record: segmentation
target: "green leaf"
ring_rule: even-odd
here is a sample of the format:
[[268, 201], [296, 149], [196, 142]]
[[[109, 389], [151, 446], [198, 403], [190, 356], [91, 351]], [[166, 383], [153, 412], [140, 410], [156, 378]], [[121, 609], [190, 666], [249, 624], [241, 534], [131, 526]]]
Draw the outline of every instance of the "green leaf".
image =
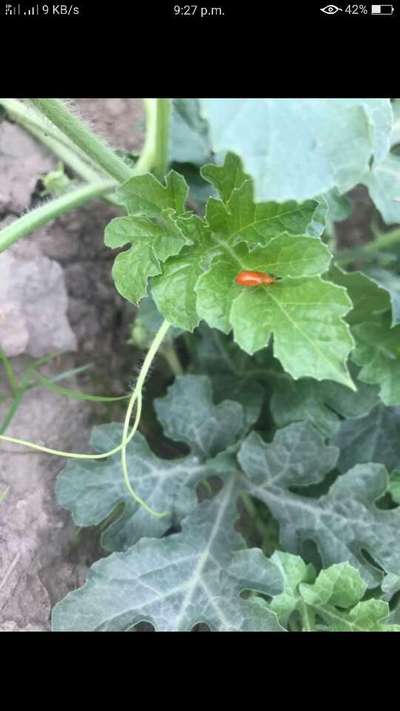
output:
[[391, 142], [392, 148], [400, 142], [400, 100], [397, 99], [392, 100], [393, 119], [393, 123], [391, 137]]
[[363, 177], [362, 182], [367, 188], [372, 199], [386, 224], [400, 223], [400, 156], [394, 155], [390, 153], [383, 162], [375, 166]]
[[207, 201], [211, 197], [215, 197], [215, 192], [213, 188], [201, 175], [199, 167], [189, 163], [172, 163], [172, 168], [178, 170], [185, 179], [189, 188], [189, 199], [195, 212], [203, 215]]
[[[308, 375], [320, 379], [332, 379], [354, 388], [346, 367], [346, 358], [353, 344], [348, 328], [343, 319], [352, 304], [343, 289], [320, 279], [320, 275], [327, 271], [331, 257], [329, 250], [320, 240], [311, 236], [319, 232], [321, 205], [313, 200], [301, 205], [292, 201], [283, 205], [254, 203], [252, 182], [244, 172], [240, 160], [232, 154], [228, 154], [222, 167], [210, 165], [203, 168], [203, 175], [216, 186], [222, 199], [209, 198], [205, 219], [184, 212], [185, 188], [175, 173], [169, 173], [166, 188], [150, 176], [134, 177], [120, 188], [119, 194], [130, 212], [129, 216], [112, 222], [106, 233], [106, 243], [118, 247], [129, 238], [133, 247], [117, 257], [113, 272], [118, 290], [130, 300], [138, 300], [146, 294], [147, 282], [151, 278], [151, 292], [158, 310], [167, 321], [176, 327], [191, 331], [204, 319], [208, 325], [227, 333], [233, 330], [235, 341], [249, 354], [265, 348], [274, 334], [275, 354], [295, 378]], [[241, 270], [274, 271], [282, 280], [272, 286], [247, 289], [238, 285], [234, 279]]]
[[287, 627], [290, 616], [298, 607], [300, 600], [298, 589], [299, 585], [304, 581], [315, 579], [315, 572], [312, 565], [306, 565], [302, 559], [298, 556], [291, 555], [277, 550], [272, 556], [270, 560], [274, 564], [281, 574], [283, 582], [283, 590], [280, 594], [275, 596], [270, 605], [270, 609], [277, 614], [279, 621], [286, 627]]
[[252, 291], [242, 291], [232, 304], [230, 315], [230, 320], [234, 328], [235, 339], [246, 352], [253, 353], [267, 345], [273, 333], [274, 336], [274, 354], [280, 361], [285, 370], [295, 378], [307, 376], [320, 380], [331, 379], [354, 388], [346, 367], [346, 359], [353, 345], [353, 340], [347, 326], [342, 320], [350, 308], [351, 304], [346, 292], [317, 277], [300, 279], [293, 279], [289, 277], [270, 289], [262, 288]]
[[[123, 508], [102, 535], [102, 544], [107, 551], [124, 550], [144, 536], [160, 537], [173, 525], [177, 525], [197, 504], [196, 486], [203, 480], [213, 476], [220, 476], [232, 466], [230, 457], [224, 455], [224, 450], [236, 442], [244, 422], [242, 407], [238, 403], [226, 401], [217, 406], [213, 405], [210, 384], [206, 376], [183, 376], [177, 378], [166, 397], [155, 401], [156, 411], [167, 435], [190, 446], [191, 452], [190, 456], [169, 460], [161, 459], [152, 452], [143, 436], [138, 432], [127, 448], [127, 459], [130, 482], [139, 495], [155, 510], [168, 511], [168, 515], [157, 519], [133, 501], [122, 479], [120, 458], [118, 454], [103, 461], [68, 463], [57, 479], [56, 490], [58, 503], [71, 511], [75, 524], [81, 527], [98, 525], [123, 503]], [[122, 427], [114, 423], [94, 428], [91, 441], [93, 448], [100, 453], [110, 450], [121, 442]], [[193, 402], [197, 404], [193, 413]]]
[[320, 572], [317, 577], [312, 565], [306, 565], [299, 556], [277, 551], [268, 560], [259, 550], [249, 550], [235, 553], [229, 572], [240, 579], [246, 577], [246, 588], [269, 595], [273, 599], [264, 605], [276, 614], [281, 624], [290, 629], [293, 628], [294, 617], [296, 613], [303, 631], [400, 631], [400, 625], [389, 624], [389, 606], [384, 600], [376, 599], [362, 600], [366, 591], [366, 585], [357, 570], [348, 563], [335, 564]]
[[205, 623], [214, 631], [282, 631], [275, 615], [260, 603], [240, 599], [241, 584], [227, 572], [233, 551], [243, 547], [241, 536], [233, 529], [236, 518], [237, 480], [233, 474], [227, 484], [215, 498], [204, 503], [183, 522], [182, 532], [160, 540], [146, 538], [124, 553], [115, 553], [93, 565], [84, 588], [70, 594], [53, 609], [53, 630], [58, 631], [126, 631], [143, 621], [150, 622], [158, 631], [190, 631], [197, 623]]
[[343, 421], [339, 431], [331, 443], [340, 448], [340, 454], [338, 462], [339, 469], [343, 472], [359, 463], [375, 462], [384, 464], [389, 471], [399, 466], [400, 462], [400, 414], [397, 408], [390, 408], [378, 405], [364, 418]]
[[[145, 217], [132, 216], [116, 218], [107, 225], [105, 235], [105, 245], [116, 249], [129, 241], [133, 243], [131, 247], [117, 256], [113, 268], [113, 277], [119, 293], [133, 303], [137, 303], [147, 294], [147, 286], [149, 278], [161, 273], [161, 263], [169, 257], [178, 253], [187, 242], [169, 214], [164, 214], [162, 223], [158, 224]], [[134, 243], [135, 238], [140, 241]]]
[[[146, 297], [141, 302], [131, 330], [131, 342], [139, 348], [144, 350], [149, 348], [153, 339], [163, 322], [163, 318], [158, 311], [154, 303], [150, 297]], [[183, 330], [171, 327], [167, 333], [160, 348], [161, 353], [166, 344], [171, 345], [181, 334]]]
[[354, 306], [347, 319], [351, 326], [351, 330], [355, 340], [356, 346], [350, 357], [361, 369], [358, 375], [360, 380], [371, 385], [379, 385], [381, 398], [386, 405], [395, 405], [400, 404], [400, 351], [399, 342], [400, 326], [392, 327], [391, 305], [389, 293], [374, 281], [365, 275], [358, 272], [346, 273], [336, 268], [331, 270], [331, 275], [338, 284], [346, 287]]
[[384, 465], [371, 463], [356, 466], [335, 481], [327, 493], [318, 498], [291, 492], [292, 487], [298, 488], [322, 481], [325, 475], [335, 466], [338, 450], [326, 447], [320, 435], [308, 423], [296, 423], [277, 432], [272, 443], [267, 445], [254, 431], [249, 435], [241, 446], [238, 457], [242, 469], [249, 476], [248, 489], [251, 494], [265, 503], [280, 526], [280, 545], [289, 552], [298, 553], [305, 541], [313, 541], [317, 546], [324, 567], [346, 561], [356, 567], [370, 585], [375, 586], [381, 577], [377, 569], [368, 562], [361, 551], [365, 551], [387, 572], [398, 572], [400, 564], [400, 553], [397, 543], [400, 518], [400, 510], [383, 510], [376, 508], [375, 501], [386, 493], [389, 481]]
[[340, 614], [326, 610], [321, 610], [321, 616], [326, 620], [328, 631], [334, 631], [355, 632], [360, 631], [373, 632], [396, 632], [400, 631], [400, 625], [392, 624], [389, 621], [389, 606], [385, 601], [376, 599], [370, 599], [359, 603], [351, 610], [346, 615], [342, 613]]
[[345, 287], [353, 303], [353, 308], [345, 319], [353, 326], [369, 322], [380, 320], [383, 314], [390, 309], [390, 300], [387, 290], [379, 285], [371, 278], [360, 272], [346, 272], [336, 266], [331, 268], [328, 276], [337, 284]]
[[207, 123], [200, 115], [199, 99], [173, 99], [173, 108], [171, 124], [171, 160], [180, 163], [191, 163], [195, 165], [202, 165], [210, 159], [211, 149], [208, 133], [208, 128]]
[[[392, 311], [391, 327], [395, 326], [400, 323], [400, 279], [399, 275], [385, 269], [377, 267], [374, 265], [368, 269], [368, 274], [382, 287], [389, 293]], [[393, 259], [396, 259], [395, 254]]]
[[[363, 178], [362, 182], [368, 189], [371, 197], [386, 223], [391, 224], [400, 222], [400, 156], [394, 152], [386, 153], [384, 160], [372, 165], [369, 170]], [[400, 132], [399, 107], [399, 101], [392, 102], [393, 117], [394, 119], [391, 132], [388, 130], [386, 138], [392, 148], [398, 144]]]
[[244, 420], [242, 407], [239, 403], [227, 400], [217, 405], [213, 405], [211, 383], [207, 376], [195, 375], [176, 376], [174, 384], [170, 387], [166, 396], [155, 401], [155, 407], [158, 418], [163, 426], [165, 434], [172, 440], [185, 443], [189, 445], [193, 454], [200, 456], [213, 456], [233, 444], [244, 429]]
[[338, 190], [335, 187], [323, 196], [326, 201], [328, 208], [330, 217], [332, 221], [337, 222], [342, 221], [349, 218], [352, 212], [352, 203], [348, 197], [339, 194]]
[[161, 264], [171, 256], [179, 253], [187, 240], [177, 225], [174, 216], [184, 213], [184, 207], [187, 196], [187, 187], [185, 181], [178, 173], [172, 171], [167, 175], [165, 187], [151, 175], [137, 176], [127, 181], [116, 193], [116, 200], [126, 207], [130, 215], [113, 219], [107, 226], [105, 232], [105, 245], [114, 249], [130, 244], [130, 248], [117, 256], [113, 268], [113, 277], [119, 293], [125, 298], [137, 304], [142, 297], [146, 295], [149, 278], [161, 273]]
[[254, 178], [257, 199], [277, 200], [281, 202], [292, 199], [301, 200], [323, 194], [336, 187], [342, 193], [356, 185], [367, 170], [370, 158], [374, 155], [380, 162], [389, 151], [389, 138], [392, 121], [392, 111], [389, 99], [201, 99], [202, 116], [209, 122], [212, 147], [216, 153], [232, 150], [239, 154], [243, 161], [247, 172]]
[[378, 401], [378, 389], [362, 383], [356, 382], [358, 388], [356, 393], [337, 383], [326, 381], [319, 383], [312, 379], [306, 378], [295, 381], [289, 377], [282, 376], [276, 381], [270, 403], [272, 415], [278, 427], [283, 427], [293, 422], [300, 421], [308, 421], [325, 436], [332, 436], [339, 430], [341, 422], [339, 418], [357, 418], [368, 414]]
[[400, 590], [400, 575], [389, 573], [384, 579], [381, 585], [383, 596], [386, 601], [390, 601]]
[[207, 217], [209, 224], [214, 231], [222, 235], [234, 245], [244, 241], [253, 247], [257, 245], [266, 245], [270, 239], [285, 233], [294, 235], [307, 234], [311, 236], [320, 236], [322, 229], [321, 218], [325, 216], [325, 211], [318, 202], [311, 200], [301, 203], [289, 201], [282, 204], [275, 202], [254, 202], [252, 178], [244, 173], [240, 160], [233, 153], [228, 153], [222, 166], [210, 165], [204, 166], [201, 171], [202, 176], [213, 185], [219, 194], [221, 200], [210, 199], [207, 208]]
[[159, 311], [172, 324], [185, 330], [192, 331], [198, 324], [200, 320], [196, 307], [196, 299], [195, 286], [205, 267], [203, 265], [206, 261], [212, 246], [208, 232], [202, 220], [195, 216], [190, 218], [182, 219], [180, 224], [188, 237], [194, 244], [190, 247], [185, 247], [178, 257], [169, 259], [163, 268], [162, 276], [152, 280], [152, 295]]
[[164, 185], [156, 179], [153, 175], [149, 174], [133, 177], [120, 186], [114, 195], [117, 202], [125, 207], [129, 215], [145, 215], [159, 218], [163, 210], [174, 209], [178, 215], [185, 213], [185, 203], [187, 199], [187, 186], [184, 178], [175, 171], [170, 171], [166, 177]]
[[361, 367], [359, 378], [368, 384], [380, 384], [380, 396], [385, 405], [400, 405], [400, 325], [391, 329], [391, 317], [388, 313], [378, 321], [356, 325], [353, 329], [353, 333], [356, 340], [356, 346], [351, 359]]
[[262, 384], [274, 362], [275, 367], [280, 365], [273, 358], [270, 350], [266, 349], [251, 357], [243, 351], [227, 336], [202, 324], [193, 335], [194, 345], [191, 356], [196, 373], [206, 373], [211, 379], [216, 402], [229, 398], [239, 402], [244, 408], [246, 424], [248, 428], [258, 420], [266, 393], [265, 388]]
[[321, 571], [313, 584], [302, 583], [301, 588], [301, 594], [304, 600], [308, 605], [315, 606], [320, 606], [330, 604], [342, 608], [347, 609], [357, 604], [362, 598], [367, 590], [367, 586], [357, 570], [348, 563], [343, 563], [334, 565], [327, 569]]

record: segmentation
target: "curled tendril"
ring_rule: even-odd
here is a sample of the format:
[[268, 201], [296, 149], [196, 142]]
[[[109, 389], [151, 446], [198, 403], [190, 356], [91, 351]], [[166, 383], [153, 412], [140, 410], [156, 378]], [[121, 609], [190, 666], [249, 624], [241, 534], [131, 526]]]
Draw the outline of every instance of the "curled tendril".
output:
[[[142, 393], [144, 384], [152, 363], [169, 328], [169, 323], [165, 320], [156, 334], [143, 363], [134, 389], [129, 401], [124, 422], [121, 443], [113, 449], [101, 454], [84, 454], [52, 449], [29, 441], [0, 434], [0, 440], [27, 447], [34, 450], [60, 457], [81, 460], [98, 460], [107, 458], [121, 451], [121, 462], [124, 482], [130, 494], [135, 501], [153, 516], [162, 517], [168, 515], [168, 512], [158, 512], [151, 508], [135, 491], [130, 483], [126, 453], [127, 446], [134, 436], [139, 426], [142, 409]], [[132, 428], [129, 432], [129, 426], [133, 410], [136, 404], [136, 417]]]

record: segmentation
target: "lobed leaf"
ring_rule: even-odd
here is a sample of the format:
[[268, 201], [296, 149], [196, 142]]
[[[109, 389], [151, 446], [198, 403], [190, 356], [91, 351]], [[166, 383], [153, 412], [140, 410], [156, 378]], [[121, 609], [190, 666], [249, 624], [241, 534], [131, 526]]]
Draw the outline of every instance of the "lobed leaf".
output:
[[387, 406], [400, 404], [400, 356], [399, 344], [400, 326], [392, 327], [391, 304], [390, 296], [387, 290], [378, 285], [374, 280], [359, 272], [346, 273], [336, 268], [330, 272], [336, 283], [346, 287], [349, 295], [354, 305], [353, 311], [348, 314], [347, 319], [351, 326], [351, 330], [355, 340], [355, 348], [351, 355], [351, 359], [360, 367], [358, 378], [369, 385], [380, 385], [380, 397]]
[[227, 571], [233, 550], [243, 547], [240, 535], [233, 530], [236, 518], [237, 480], [233, 474], [228, 483], [215, 498], [200, 505], [196, 511], [183, 521], [182, 532], [160, 540], [145, 538], [125, 553], [115, 553], [93, 565], [84, 587], [68, 595], [53, 609], [53, 630], [58, 631], [128, 631], [142, 621], [150, 622], [158, 631], [190, 631], [197, 623], [205, 623], [214, 631], [284, 631], [274, 614], [259, 603], [240, 599], [241, 586]]
[[[167, 435], [190, 446], [191, 455], [171, 460], [160, 459], [152, 452], [143, 436], [138, 432], [127, 448], [127, 460], [130, 482], [139, 495], [155, 510], [169, 512], [166, 516], [158, 518], [151, 515], [131, 498], [122, 477], [119, 453], [103, 461], [83, 462], [69, 462], [57, 479], [56, 492], [59, 504], [70, 510], [76, 525], [84, 527], [98, 525], [116, 510], [115, 520], [108, 524], [102, 536], [102, 544], [107, 551], [124, 550], [144, 536], [160, 537], [172, 526], [179, 523], [197, 504], [196, 487], [202, 480], [221, 475], [232, 468], [232, 458], [225, 450], [235, 443], [244, 426], [243, 408], [236, 402], [226, 401], [218, 405], [213, 404], [210, 384], [206, 376], [183, 376], [177, 378], [166, 397], [155, 401], [156, 411]], [[93, 428], [91, 444], [97, 452], [106, 452], [121, 443], [122, 427], [114, 423]], [[193, 402], [196, 402], [196, 417], [193, 412]], [[122, 505], [122, 512], [116, 509]]]
[[371, 463], [358, 465], [334, 481], [327, 493], [317, 498], [292, 492], [292, 486], [298, 488], [320, 482], [336, 463], [339, 450], [325, 446], [320, 435], [308, 423], [296, 423], [278, 431], [272, 443], [268, 445], [254, 431], [247, 437], [239, 449], [238, 459], [243, 470], [249, 478], [248, 489], [251, 494], [265, 503], [280, 526], [280, 543], [285, 550], [297, 554], [306, 541], [312, 541], [316, 544], [324, 567], [335, 563], [347, 561], [359, 570], [369, 585], [375, 586], [381, 577], [379, 572], [362, 553], [366, 550], [371, 558], [386, 572], [399, 571], [400, 557], [397, 541], [400, 522], [400, 510], [380, 510], [374, 503], [387, 492], [389, 481], [384, 465]]
[[335, 435], [340, 429], [342, 418], [346, 421], [366, 416], [378, 402], [378, 388], [359, 382], [355, 379], [357, 387], [356, 394], [342, 385], [331, 381], [318, 382], [310, 378], [305, 378], [295, 381], [288, 376], [282, 375], [274, 384], [272, 396], [270, 402], [271, 412], [276, 425], [280, 428], [297, 421], [308, 421], [326, 437]]
[[382, 161], [389, 150], [389, 138], [393, 117], [389, 99], [224, 99], [201, 99], [202, 116], [208, 121], [212, 146], [216, 153], [233, 150], [241, 157], [247, 170], [254, 179], [257, 199], [285, 201], [289, 199], [304, 200], [327, 192], [336, 187], [342, 194], [358, 183], [368, 168], [370, 158], [374, 155], [377, 161]]
[[[307, 564], [298, 556], [283, 552], [277, 550], [268, 560], [257, 548], [235, 553], [230, 568], [230, 573], [245, 581], [246, 587], [251, 590], [262, 592], [273, 599], [268, 603], [264, 603], [265, 607], [275, 613], [283, 627], [292, 629], [296, 614], [303, 631], [400, 631], [400, 625], [391, 624], [389, 620], [389, 606], [384, 600], [374, 599], [362, 600], [366, 591], [366, 585], [357, 570], [348, 563], [335, 564], [317, 574], [312, 566]], [[280, 589], [278, 593], [271, 592], [273, 587]]]
[[170, 157], [172, 162], [185, 163], [191, 163], [195, 165], [202, 165], [210, 159], [211, 149], [208, 133], [208, 127], [206, 121], [201, 117], [199, 99], [173, 99], [173, 107], [171, 125], [171, 142]]
[[[321, 233], [321, 212], [325, 209], [319, 202], [309, 201], [300, 205], [292, 201], [283, 204], [254, 202], [252, 180], [244, 173], [240, 160], [229, 152], [223, 166], [207, 165], [202, 171], [203, 177], [212, 183], [220, 194], [220, 199], [209, 198], [204, 219], [184, 211], [185, 191], [183, 178], [171, 171], [164, 187], [151, 176], [134, 177], [120, 188], [119, 197], [129, 211], [129, 216], [112, 222], [106, 232], [106, 244], [115, 247], [131, 241], [132, 247], [117, 257], [113, 271], [118, 290], [128, 299], [137, 302], [146, 294], [149, 280], [154, 301], [161, 315], [175, 327], [191, 331], [203, 320], [210, 326], [227, 333], [232, 331], [239, 346], [250, 354], [266, 347], [274, 336], [274, 351], [284, 367], [296, 378], [308, 375], [320, 380], [331, 379], [354, 388], [346, 366], [347, 356], [354, 343], [344, 318], [352, 305], [344, 289], [321, 279], [320, 275], [327, 271], [331, 257], [329, 250], [316, 236]], [[281, 276], [281, 281], [271, 287], [243, 288], [234, 280], [241, 270], [267, 271]]]
[[368, 415], [359, 419], [347, 420], [343, 421], [337, 435], [332, 439], [332, 444], [340, 448], [340, 454], [338, 462], [338, 467], [343, 473], [356, 464], [374, 462], [384, 464], [389, 472], [400, 465], [400, 412], [398, 408], [390, 408], [379, 405], [372, 409]]

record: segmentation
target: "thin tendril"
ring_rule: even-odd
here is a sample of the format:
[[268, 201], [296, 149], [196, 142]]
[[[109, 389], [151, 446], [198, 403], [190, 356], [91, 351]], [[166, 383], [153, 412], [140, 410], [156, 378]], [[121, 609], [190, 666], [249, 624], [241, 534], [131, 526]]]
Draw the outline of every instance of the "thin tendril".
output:
[[[121, 446], [121, 462], [124, 481], [127, 488], [133, 499], [154, 516], [161, 517], [168, 515], [168, 512], [157, 512], [144, 502], [136, 493], [132, 487], [129, 478], [126, 453], [127, 444], [134, 435], [138, 427], [140, 421], [142, 408], [142, 392], [144, 383], [150, 367], [169, 328], [169, 323], [164, 321], [153, 341], [147, 354], [140, 372], [135, 389], [130, 400], [126, 413], [123, 430]], [[129, 424], [135, 402], [136, 404], [136, 415], [134, 425], [128, 437]]]
[[[117, 453], [122, 449], [122, 443], [117, 446], [113, 449], [101, 454], [89, 454], [71, 453], [60, 450], [57, 450], [33, 443], [33, 442], [26, 440], [4, 435], [0, 435], [0, 440], [27, 447], [34, 450], [48, 454], [65, 458], [91, 460], [103, 459], [112, 456]], [[136, 432], [132, 430], [127, 440], [126, 444], [128, 444]]]
[[[121, 443], [113, 449], [101, 454], [89, 454], [71, 453], [42, 446], [26, 440], [4, 435], [0, 435], [0, 440], [24, 446], [44, 453], [66, 458], [82, 460], [97, 460], [109, 457], [121, 451], [121, 461], [123, 472], [124, 481], [132, 497], [151, 514], [158, 517], [165, 516], [169, 512], [156, 512], [144, 502], [132, 488], [129, 478], [126, 456], [126, 450], [127, 446], [135, 434], [138, 428], [141, 416], [142, 406], [142, 392], [145, 380], [150, 369], [152, 363], [169, 328], [169, 323], [165, 320], [156, 335], [147, 353], [142, 367], [139, 374], [136, 386], [130, 398], [125, 418], [122, 439]], [[136, 415], [134, 425], [129, 433], [129, 423], [136, 402]]]

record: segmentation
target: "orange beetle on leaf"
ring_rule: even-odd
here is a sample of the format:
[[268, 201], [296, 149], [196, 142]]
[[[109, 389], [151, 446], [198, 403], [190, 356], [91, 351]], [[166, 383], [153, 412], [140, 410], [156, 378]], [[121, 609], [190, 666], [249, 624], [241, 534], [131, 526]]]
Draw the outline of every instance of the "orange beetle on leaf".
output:
[[235, 278], [236, 283], [241, 286], [250, 287], [255, 287], [260, 285], [264, 285], [268, 286], [277, 283], [281, 278], [264, 272], [256, 271], [241, 271]]

